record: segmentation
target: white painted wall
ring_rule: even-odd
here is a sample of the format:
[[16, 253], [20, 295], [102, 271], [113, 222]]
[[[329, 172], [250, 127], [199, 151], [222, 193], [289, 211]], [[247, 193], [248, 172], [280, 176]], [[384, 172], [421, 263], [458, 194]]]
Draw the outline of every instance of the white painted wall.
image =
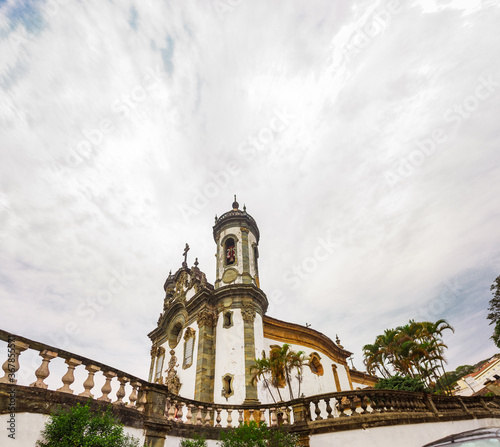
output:
[[[336, 364], [342, 392], [351, 390], [348, 378], [344, 365], [336, 363], [325, 354], [317, 350], [295, 344], [290, 344], [292, 350], [297, 351], [303, 351], [308, 358], [312, 352], [317, 352], [320, 357], [320, 361], [324, 370], [323, 376], [319, 376], [313, 373], [307, 365], [303, 370], [303, 381], [301, 385], [301, 394], [309, 396], [337, 391], [335, 384], [334, 375], [332, 369], [332, 364]], [[267, 391], [261, 382], [259, 385], [259, 391], [262, 395], [262, 403], [268, 403], [274, 402]], [[265, 355], [269, 355], [271, 345], [283, 345], [283, 342], [265, 338], [264, 343]], [[287, 385], [285, 388], [280, 388], [281, 395], [284, 400], [289, 400], [290, 396]], [[292, 383], [292, 389], [294, 398], [298, 397], [298, 382], [295, 378]], [[260, 358], [262, 349], [257, 352], [257, 357]], [[272, 393], [276, 395], [275, 389], [271, 389]]]
[[[223, 316], [221, 311], [218, 318], [216, 333], [216, 347], [214, 385], [214, 403], [242, 404], [245, 398], [245, 369], [244, 346], [244, 324], [240, 309], [232, 309], [228, 307], [223, 312], [230, 310], [233, 312], [233, 326], [229, 328], [223, 328]], [[235, 394], [227, 399], [222, 396], [222, 377], [228, 373], [234, 375], [233, 384]]]
[[[189, 327], [195, 330], [195, 339], [193, 355], [193, 364], [188, 368], [183, 370], [184, 352], [184, 337], [186, 329], [184, 327], [181, 338], [178, 344], [174, 349], [178, 365], [175, 369], [182, 385], [179, 392], [180, 396], [190, 399], [194, 399], [196, 374], [199, 331], [198, 324], [194, 321]], [[165, 350], [165, 359], [162, 371], [162, 376], [165, 382], [168, 367], [168, 363], [171, 357], [170, 352], [171, 349], [167, 341], [162, 346]]]
[[395, 446], [414, 447], [421, 447], [426, 444], [447, 436], [453, 434], [484, 427], [493, 426], [500, 427], [500, 422], [498, 419], [477, 419], [473, 420], [448, 422], [425, 423], [409, 425], [402, 425], [372, 428], [363, 430], [340, 431], [340, 432], [316, 435], [313, 435], [310, 440], [310, 447], [335, 447], [339, 446], [360, 447], [370, 446], [371, 447], [391, 447]]
[[[2, 427], [2, 431], [0, 439], [0, 445], [5, 446], [11, 445], [17, 447], [31, 447], [35, 446], [37, 440], [41, 439], [41, 432], [44, 428], [46, 423], [49, 419], [49, 416], [45, 415], [28, 413], [17, 413], [15, 416], [16, 431], [14, 440], [7, 438], [9, 432], [5, 431], [11, 415], [4, 414], [0, 415], [0, 426]], [[139, 438], [139, 445], [143, 445], [145, 438], [143, 434], [143, 430], [129, 427], [124, 427], [124, 432]]]

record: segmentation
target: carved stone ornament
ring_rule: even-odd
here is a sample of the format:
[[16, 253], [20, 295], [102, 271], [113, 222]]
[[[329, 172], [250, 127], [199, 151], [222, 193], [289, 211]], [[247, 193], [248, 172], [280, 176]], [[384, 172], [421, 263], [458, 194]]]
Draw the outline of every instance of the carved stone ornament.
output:
[[196, 330], [195, 332], [195, 330], [191, 328], [187, 328], [185, 331], [184, 340], [189, 340], [187, 339], [195, 337]]
[[150, 350], [151, 357], [156, 357], [157, 352], [158, 348], [157, 346], [152, 346], [151, 351]]
[[170, 391], [175, 394], [178, 395], [180, 389], [182, 385], [178, 376], [176, 369], [179, 365], [175, 363], [177, 363], [177, 358], [175, 355], [175, 350], [170, 350], [171, 357], [168, 364], [168, 368], [166, 371], [167, 375], [166, 376], [165, 383]]
[[201, 327], [206, 326], [211, 327], [215, 327], [217, 322], [217, 314], [214, 312], [216, 311], [204, 309], [198, 314], [197, 321], [198, 326]]
[[174, 299], [185, 298], [185, 295], [186, 289], [188, 285], [188, 276], [187, 274], [184, 270], [180, 275], [175, 285], [174, 298], [173, 296]]
[[253, 323], [255, 319], [256, 313], [255, 307], [251, 304], [248, 303], [243, 305], [243, 307], [241, 311], [242, 313], [242, 317], [244, 321], [249, 323]]
[[157, 353], [157, 357], [159, 357], [165, 354], [165, 348], [161, 347], [159, 347]]

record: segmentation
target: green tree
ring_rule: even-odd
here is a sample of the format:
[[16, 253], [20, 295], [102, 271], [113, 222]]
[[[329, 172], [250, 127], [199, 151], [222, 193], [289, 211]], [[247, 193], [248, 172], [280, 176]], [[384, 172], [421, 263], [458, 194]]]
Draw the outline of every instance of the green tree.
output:
[[200, 436], [194, 435], [194, 439], [183, 439], [180, 444], [180, 447], [207, 447], [207, 444], [205, 438]]
[[299, 445], [297, 436], [286, 432], [278, 428], [269, 429], [265, 424], [258, 425], [255, 421], [251, 421], [247, 424], [243, 424], [236, 428], [226, 432], [221, 432], [221, 441], [217, 444], [221, 447], [294, 447]]
[[408, 324], [392, 329], [386, 329], [383, 334], [377, 336], [373, 344], [368, 344], [363, 347], [364, 363], [369, 373], [379, 372], [381, 376], [387, 379], [396, 374], [422, 380], [426, 386], [430, 386], [432, 382], [438, 380], [444, 372], [444, 351], [447, 347], [442, 340], [443, 332], [448, 329], [454, 331], [446, 320], [441, 319], [435, 322], [417, 322], [411, 319]]
[[493, 283], [490, 288], [493, 294], [493, 298], [489, 301], [489, 305], [488, 309], [489, 313], [486, 318], [490, 320], [490, 324], [495, 324], [494, 332], [491, 338], [494, 342], [496, 346], [500, 348], [500, 276], [498, 276]]
[[69, 411], [64, 411], [60, 410], [53, 414], [42, 432], [43, 440], [37, 442], [37, 447], [135, 447], [139, 446], [139, 439], [133, 437], [124, 433], [123, 426], [113, 415], [110, 407], [104, 412], [91, 412], [89, 404], [82, 406], [78, 404]]

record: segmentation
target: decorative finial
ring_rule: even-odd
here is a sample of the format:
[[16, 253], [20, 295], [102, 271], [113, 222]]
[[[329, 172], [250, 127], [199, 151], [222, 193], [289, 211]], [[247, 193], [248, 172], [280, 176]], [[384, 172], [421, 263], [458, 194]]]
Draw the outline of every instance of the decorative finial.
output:
[[172, 270], [170, 270], [169, 273], [169, 277], [172, 276]]
[[336, 336], [336, 343], [342, 350], [343, 348], [344, 347], [340, 344], [340, 340], [337, 333]]
[[234, 195], [234, 201], [232, 205], [233, 209], [233, 210], [237, 210], [239, 207], [239, 205], [236, 198], [236, 195]]
[[244, 203], [243, 210], [245, 213], [246, 211], [246, 206]]
[[217, 218], [218, 220], [217, 215], [217, 213], [215, 216], [215, 223], [217, 223]]
[[187, 267], [187, 254], [190, 249], [190, 248], [187, 242], [183, 253], [184, 257], [184, 262], [182, 264], [183, 267]]
[[199, 264], [198, 259], [199, 258], [196, 258], [194, 264], [196, 268], [197, 268]]

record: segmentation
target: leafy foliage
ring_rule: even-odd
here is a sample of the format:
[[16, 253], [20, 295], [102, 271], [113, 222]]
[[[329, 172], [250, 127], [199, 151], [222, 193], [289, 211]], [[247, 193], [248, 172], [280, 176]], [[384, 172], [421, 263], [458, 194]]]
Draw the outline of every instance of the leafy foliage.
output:
[[397, 374], [389, 378], [379, 380], [375, 385], [374, 388], [377, 389], [402, 390], [406, 391], [425, 392], [429, 390], [426, 387], [424, 382], [420, 379], [415, 377], [403, 376]]
[[454, 330], [444, 318], [434, 322], [417, 322], [410, 320], [408, 324], [392, 329], [385, 330], [383, 334], [376, 337], [375, 343], [363, 346], [364, 362], [369, 373], [377, 373], [388, 380], [394, 373], [415, 378], [421, 378], [428, 387], [432, 381], [438, 380], [444, 372], [444, 349], [448, 347], [442, 341], [442, 334], [447, 329]]
[[127, 434], [124, 434], [123, 425], [112, 415], [110, 407], [104, 412], [92, 413], [88, 404], [84, 406], [78, 404], [68, 412], [59, 411], [51, 416], [50, 420], [46, 424], [42, 433], [43, 441], [37, 441], [37, 447], [135, 447], [139, 446], [139, 440]]
[[500, 348], [500, 276], [498, 276], [493, 283], [490, 288], [493, 294], [493, 298], [489, 301], [489, 305], [488, 309], [489, 313], [486, 318], [490, 320], [490, 324], [495, 324], [494, 332], [491, 338], [494, 342], [496, 346]]
[[257, 425], [256, 421], [250, 421], [250, 423], [241, 425], [237, 428], [225, 433], [221, 433], [221, 440], [218, 445], [221, 447], [294, 447], [299, 445], [297, 436], [277, 429], [270, 429], [264, 424]]
[[183, 439], [180, 444], [180, 447], [207, 447], [207, 444], [205, 438], [195, 435], [193, 439]]

